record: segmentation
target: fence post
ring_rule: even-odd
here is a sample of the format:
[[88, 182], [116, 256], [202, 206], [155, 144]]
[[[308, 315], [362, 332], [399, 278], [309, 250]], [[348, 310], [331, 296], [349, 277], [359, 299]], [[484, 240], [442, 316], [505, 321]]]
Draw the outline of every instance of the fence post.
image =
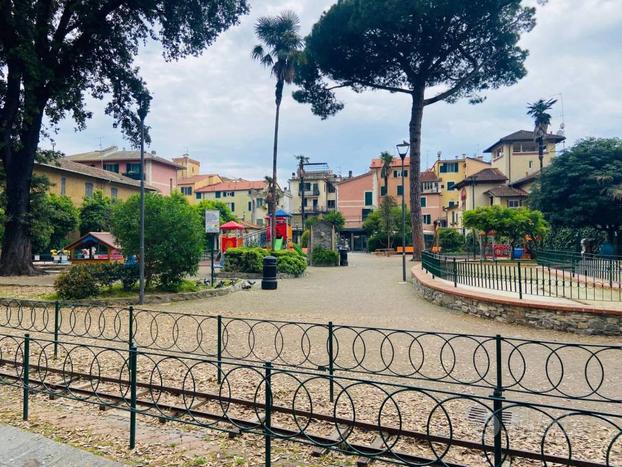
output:
[[[613, 259], [611, 258], [609, 258], [609, 287], [612, 288], [613, 286]], [[587, 278], [586, 279], [587, 281]]]
[[60, 305], [59, 301], [55, 302], [54, 326], [54, 359], [56, 360], [58, 356], [58, 342], [59, 338], [60, 318]]
[[137, 395], [137, 348], [131, 344], [129, 352], [129, 365], [128, 363], [130, 380], [130, 430], [129, 449], [132, 450], [135, 448], [136, 438], [136, 417]]
[[502, 409], [503, 391], [502, 368], [502, 350], [501, 346], [502, 342], [502, 338], [500, 335], [496, 335], [495, 339], [496, 349], [496, 384], [493, 393], [493, 405], [494, 427], [494, 467], [502, 467], [503, 461], [502, 438]]
[[332, 321], [328, 323], [328, 356], [329, 386], [329, 390], [330, 402], [334, 402], [334, 382], [333, 378], [334, 374], [334, 326]]
[[22, 366], [23, 374], [23, 420], [26, 421], [28, 420], [29, 412], [29, 374], [30, 340], [30, 335], [26, 333], [24, 339], [23, 362], [23, 368]]
[[454, 287], [457, 287], [457, 264], [455, 256], [453, 259], [453, 273], [454, 283]]
[[218, 371], [217, 379], [219, 386], [222, 382], [222, 361], [221, 363], [222, 357], [222, 316], [218, 314], [217, 319], [217, 373]]
[[521, 269], [521, 265], [520, 260], [517, 264], [518, 270], [518, 277], [519, 295], [519, 299], [521, 299], [521, 301], [523, 297], [522, 280]]
[[133, 346], [133, 337], [134, 331], [133, 333], [134, 317], [134, 310], [133, 306], [129, 306], [129, 313], [128, 334], [128, 343], [130, 350]]
[[264, 427], [265, 449], [265, 467], [271, 467], [271, 424], [272, 402], [271, 380], [272, 364], [269, 362], [265, 362], [265, 416]]

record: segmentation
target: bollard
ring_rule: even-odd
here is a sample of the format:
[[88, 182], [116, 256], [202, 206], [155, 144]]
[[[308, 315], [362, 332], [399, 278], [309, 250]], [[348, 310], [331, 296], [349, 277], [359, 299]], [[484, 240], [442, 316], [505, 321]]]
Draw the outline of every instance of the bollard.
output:
[[273, 256], [268, 256], [264, 258], [263, 265], [263, 269], [262, 290], [277, 290], [277, 258]]
[[265, 417], [264, 426], [265, 448], [265, 467], [271, 467], [271, 425], [272, 403], [271, 378], [272, 366], [271, 362], [266, 362], [264, 368], [265, 366]]
[[29, 410], [29, 365], [30, 343], [30, 338], [29, 334], [25, 334], [24, 340], [23, 363], [23, 420], [26, 421], [28, 420]]

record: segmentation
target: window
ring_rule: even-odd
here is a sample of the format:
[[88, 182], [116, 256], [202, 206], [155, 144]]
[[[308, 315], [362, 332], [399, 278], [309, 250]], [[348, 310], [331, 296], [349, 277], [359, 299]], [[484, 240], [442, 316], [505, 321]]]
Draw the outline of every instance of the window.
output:
[[215, 198], [221, 198], [221, 192], [217, 191], [216, 193], [215, 191]]
[[182, 185], [181, 190], [182, 194], [186, 196], [191, 196], [192, 194], [192, 187], [183, 187]]
[[141, 170], [141, 164], [139, 163], [127, 163], [126, 166], [126, 172], [129, 173], [134, 173], [139, 174]]
[[327, 203], [327, 207], [330, 209], [335, 209], [336, 207], [336, 201], [334, 200], [328, 200]]
[[[328, 183], [327, 186], [328, 193], [334, 193], [336, 192], [336, 188], [335, 187], [332, 183]], [[314, 190], [316, 189], [316, 185], [314, 185]]]
[[455, 182], [453, 182], [449, 181], [448, 183], [447, 181], [447, 190], [454, 190], [455, 188]]
[[250, 200], [248, 203], [248, 211], [252, 211], [252, 203]]
[[308, 207], [308, 198], [305, 198], [303, 204], [305, 208]]
[[93, 183], [88, 182], [86, 183], [85, 184], [85, 197], [87, 197], [88, 198], [93, 196]]
[[61, 177], [60, 186], [60, 193], [61, 195], [65, 195], [66, 193], [66, 177]]
[[[394, 170], [393, 174], [394, 178], [400, 178], [401, 176], [401, 169], [399, 170]], [[408, 177], [408, 171], [406, 168], [404, 171], [404, 176], [405, 178]]]
[[399, 196], [403, 195], [403, 187], [404, 186], [400, 185], [398, 186], [397, 187], [397, 195]]
[[202, 198], [202, 193], [198, 192], [195, 193], [195, 197], [198, 201], [199, 200]]
[[119, 164], [117, 163], [112, 163], [114, 164], [108, 163], [103, 164], [104, 171], [105, 170], [110, 172], [119, 173]]
[[118, 198], [118, 189], [114, 187], [112, 187], [111, 190], [111, 198], [114, 200]]
[[457, 173], [459, 170], [459, 163], [455, 163], [451, 162], [453, 163], [445, 163], [441, 164], [440, 168], [440, 172], [443, 173]]
[[455, 202], [453, 201], [449, 201], [448, 206], [450, 208], [454, 208], [455, 206]]
[[438, 184], [435, 182], [423, 182], [422, 185], [422, 190], [425, 191], [430, 191], [437, 192], [438, 190]]
[[538, 150], [537, 146], [535, 142], [524, 142], [520, 143], [514, 143], [512, 147], [513, 154], [514, 153], [531, 153], [538, 152]]
[[235, 203], [233, 202], [228, 204], [230, 205], [229, 206], [232, 212], [236, 211], [235, 210]]
[[370, 213], [374, 211], [371, 209], [362, 209], [362, 219], [363, 221], [366, 220]]
[[519, 199], [509, 199], [508, 202], [508, 207], [511, 208], [517, 208], [521, 207], [521, 200]]
[[493, 159], [495, 159], [495, 160], [500, 158], [503, 157], [503, 148], [501, 147], [497, 149], [493, 152]]
[[430, 225], [432, 223], [431, 219], [431, 215], [427, 214], [426, 214], [424, 215], [423, 216], [423, 224], [428, 225]]
[[381, 189], [381, 196], [386, 196], [387, 192], [387, 190], [385, 186], [382, 186]]
[[258, 198], [256, 201], [256, 205], [257, 207], [261, 207], [264, 206], [265, 200], [262, 198]]
[[426, 207], [427, 205], [427, 198], [425, 197], [421, 197], [421, 207]]
[[528, 164], [528, 167], [531, 169], [533, 166], [533, 161], [530, 160]]
[[368, 191], [369, 192], [365, 192], [365, 206], [372, 206], [373, 204], [373, 193]]

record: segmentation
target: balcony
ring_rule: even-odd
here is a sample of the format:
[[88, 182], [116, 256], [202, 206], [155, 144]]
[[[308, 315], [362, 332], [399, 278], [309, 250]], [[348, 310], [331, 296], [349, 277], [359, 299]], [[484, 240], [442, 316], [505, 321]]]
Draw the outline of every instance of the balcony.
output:
[[126, 177], [131, 178], [135, 180], [140, 180], [141, 178], [140, 174], [141, 175], [139, 171], [132, 171], [128, 172], [121, 174]]
[[[307, 197], [316, 197], [320, 195], [320, 190], [318, 189], [313, 189], [311, 190], [305, 190], [304, 192], [304, 196]], [[299, 195], [302, 196], [302, 195], [303, 194]]]

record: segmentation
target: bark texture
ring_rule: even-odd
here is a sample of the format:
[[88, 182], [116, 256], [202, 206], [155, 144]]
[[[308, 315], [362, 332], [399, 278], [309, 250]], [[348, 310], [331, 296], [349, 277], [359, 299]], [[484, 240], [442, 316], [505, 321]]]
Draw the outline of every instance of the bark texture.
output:
[[410, 142], [410, 165], [409, 163], [410, 175], [409, 179], [410, 187], [410, 192], [411, 218], [413, 247], [413, 260], [421, 260], [421, 253], [424, 249], [423, 224], [422, 225], [421, 204], [420, 164], [421, 158], [421, 133], [424, 103], [424, 98], [425, 86], [421, 86], [414, 90], [412, 96], [412, 101], [411, 116], [409, 128]]

